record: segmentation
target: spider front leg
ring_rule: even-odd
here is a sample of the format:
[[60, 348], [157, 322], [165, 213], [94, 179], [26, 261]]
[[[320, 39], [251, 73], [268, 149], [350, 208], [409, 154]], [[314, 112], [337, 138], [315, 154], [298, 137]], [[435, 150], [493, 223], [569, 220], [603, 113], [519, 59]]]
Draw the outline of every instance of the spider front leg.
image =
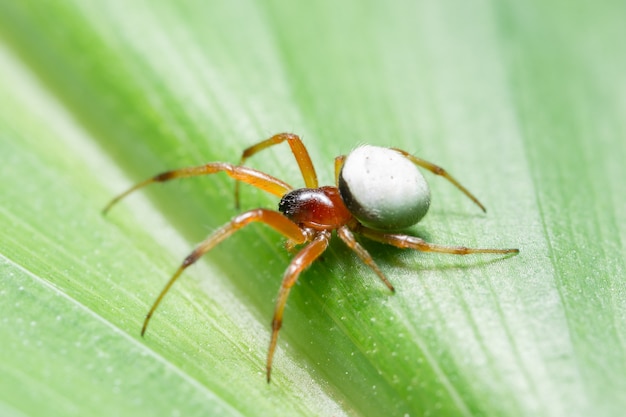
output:
[[[240, 160], [239, 165], [243, 165], [248, 158], [261, 151], [270, 147], [281, 143], [287, 141], [298, 164], [306, 186], [308, 188], [317, 188], [318, 184], [317, 175], [314, 167], [307, 150], [299, 136], [289, 133], [280, 133], [247, 148], [243, 152]], [[239, 182], [235, 186], [235, 207], [239, 209]]]
[[497, 254], [515, 254], [519, 253], [519, 249], [472, 248], [461, 246], [451, 246], [439, 245], [427, 242], [418, 237], [409, 235], [392, 233], [387, 233], [375, 230], [359, 224], [353, 228], [354, 232], [362, 235], [370, 239], [404, 249], [408, 248], [424, 252], [431, 252], [463, 255], [484, 253]]
[[247, 183], [272, 194], [281, 197], [293, 189], [290, 185], [274, 177], [251, 168], [242, 167], [222, 162], [217, 162], [195, 167], [188, 167], [165, 172], [156, 175], [133, 186], [124, 192], [112, 199], [103, 210], [103, 214], [107, 213], [113, 205], [133, 192], [148, 185], [158, 182], [163, 182], [175, 179], [214, 174], [220, 172], [224, 172], [231, 177], [239, 181]]
[[390, 148], [400, 153], [412, 162], [417, 165], [431, 172], [436, 175], [441, 176], [450, 182], [469, 198], [477, 205], [480, 207], [483, 212], [486, 212], [486, 209], [480, 201], [453, 177], [443, 168], [430, 162], [414, 156], [407, 152], [403, 150], [396, 148]]
[[195, 263], [200, 257], [241, 228], [253, 222], [260, 222], [268, 225], [282, 234], [290, 240], [300, 244], [307, 241], [309, 237], [300, 227], [278, 212], [266, 209], [256, 209], [248, 211], [236, 216], [228, 223], [216, 231], [198, 245], [184, 260], [181, 265], [169, 280], [160, 293], [147, 314], [142, 327], [141, 334], [143, 336], [146, 330], [151, 317], [165, 295], [186, 268]]
[[266, 370], [266, 375], [268, 384], [271, 378], [271, 369], [279, 331], [282, 325], [283, 313], [290, 290], [296, 282], [301, 272], [312, 264], [328, 247], [331, 235], [330, 231], [321, 231], [315, 235], [310, 243], [301, 250], [292, 260], [284, 274], [281, 285], [275, 305], [275, 309], [272, 322], [272, 333], [267, 357]]

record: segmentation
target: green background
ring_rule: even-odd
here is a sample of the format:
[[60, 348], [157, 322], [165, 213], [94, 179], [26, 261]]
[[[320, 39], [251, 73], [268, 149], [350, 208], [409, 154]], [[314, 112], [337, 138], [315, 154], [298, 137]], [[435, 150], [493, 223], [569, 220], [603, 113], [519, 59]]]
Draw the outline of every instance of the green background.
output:
[[[626, 291], [624, 286], [626, 225], [626, 6], [623, 1], [340, 1], [292, 2], [116, 1], [5, 1], [0, 7], [0, 416], [433, 416], [619, 416], [626, 406]], [[195, 244], [234, 215], [231, 179], [222, 175], [154, 186], [125, 200], [105, 218], [99, 212], [111, 197], [138, 180], [167, 169], [211, 161], [236, 162], [243, 148], [282, 130], [302, 135], [323, 183], [333, 183], [333, 158], [362, 143], [399, 147], [446, 167], [488, 207], [485, 215], [445, 181], [429, 176], [433, 192], [432, 212], [411, 231], [435, 243], [521, 248], [519, 257], [461, 257], [415, 253], [364, 242], [398, 290], [394, 296], [338, 241], [301, 279], [289, 299], [270, 386], [265, 383], [264, 366], [274, 298], [289, 258], [279, 235], [260, 224], [244, 229], [187, 271], [159, 308], [144, 339], [138, 335], [143, 317], [162, 285]], [[285, 145], [251, 158], [250, 164], [300, 187], [297, 167]], [[277, 199], [244, 186], [243, 207], [275, 207]]]

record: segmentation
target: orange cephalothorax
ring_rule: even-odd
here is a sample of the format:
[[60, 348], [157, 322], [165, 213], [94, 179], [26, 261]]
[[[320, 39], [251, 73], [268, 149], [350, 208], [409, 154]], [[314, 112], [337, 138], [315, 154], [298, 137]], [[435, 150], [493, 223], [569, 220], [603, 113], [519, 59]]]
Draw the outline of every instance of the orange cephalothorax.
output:
[[341, 197], [337, 188], [332, 186], [324, 186], [317, 188], [304, 188], [294, 190], [284, 195], [279, 203], [278, 210], [295, 223], [302, 226], [312, 228], [318, 230], [333, 230], [349, 223], [353, 217], [346, 207]]

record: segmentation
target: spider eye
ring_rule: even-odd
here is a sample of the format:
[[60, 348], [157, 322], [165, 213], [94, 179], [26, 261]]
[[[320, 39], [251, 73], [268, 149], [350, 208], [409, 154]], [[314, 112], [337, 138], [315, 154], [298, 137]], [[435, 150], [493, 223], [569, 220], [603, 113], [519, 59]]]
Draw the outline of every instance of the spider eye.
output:
[[348, 209], [361, 223], [372, 228], [382, 230], [399, 230], [415, 224], [422, 219], [427, 212], [430, 204], [430, 192], [427, 182], [415, 165], [401, 154], [391, 149], [369, 145], [365, 145], [354, 150], [346, 157], [339, 176], [339, 190], [342, 198]]

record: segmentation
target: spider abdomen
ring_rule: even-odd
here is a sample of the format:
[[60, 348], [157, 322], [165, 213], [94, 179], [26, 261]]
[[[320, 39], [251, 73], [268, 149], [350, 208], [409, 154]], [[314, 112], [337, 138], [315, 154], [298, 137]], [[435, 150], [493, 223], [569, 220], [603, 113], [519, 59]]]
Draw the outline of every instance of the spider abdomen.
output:
[[413, 163], [400, 153], [393, 149], [366, 145], [357, 148], [348, 155], [342, 167], [338, 180], [341, 196], [350, 212], [364, 225], [380, 230], [399, 230], [413, 225], [420, 221], [427, 212], [430, 204], [430, 190], [425, 179]]
[[353, 217], [346, 207], [336, 187], [328, 186], [316, 188], [303, 188], [292, 191], [284, 195], [279, 203], [278, 210], [295, 223], [306, 227], [310, 227], [319, 230], [332, 230], [347, 224], [351, 221]]

